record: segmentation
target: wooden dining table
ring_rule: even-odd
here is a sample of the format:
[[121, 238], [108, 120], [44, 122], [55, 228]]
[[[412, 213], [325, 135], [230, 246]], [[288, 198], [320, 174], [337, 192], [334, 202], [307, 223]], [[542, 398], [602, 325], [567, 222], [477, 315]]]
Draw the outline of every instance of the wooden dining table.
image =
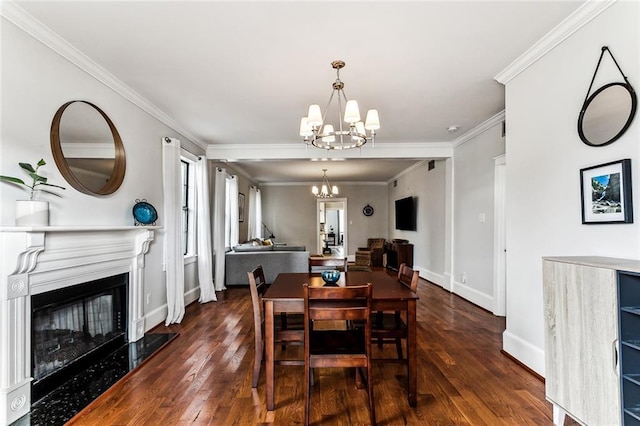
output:
[[[340, 286], [371, 283], [373, 287], [371, 309], [377, 311], [397, 311], [406, 312], [408, 333], [407, 346], [408, 386], [408, 402], [411, 407], [416, 407], [417, 368], [416, 351], [416, 304], [418, 297], [410, 288], [398, 282], [397, 277], [389, 274], [385, 271], [375, 271], [371, 272], [356, 271], [343, 273], [336, 284]], [[275, 407], [275, 367], [274, 317], [275, 313], [304, 313], [303, 284], [307, 283], [311, 286], [324, 286], [324, 282], [319, 274], [299, 273], [280, 273], [263, 296], [265, 321], [266, 402], [268, 411], [273, 411]]]

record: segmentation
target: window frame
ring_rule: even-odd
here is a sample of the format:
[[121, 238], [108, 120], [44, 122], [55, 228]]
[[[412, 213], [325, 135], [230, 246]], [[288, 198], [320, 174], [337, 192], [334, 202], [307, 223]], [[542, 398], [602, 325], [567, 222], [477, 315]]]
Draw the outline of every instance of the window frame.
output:
[[[196, 206], [195, 181], [195, 165], [197, 158], [191, 154], [183, 150], [181, 153], [181, 185], [182, 189], [181, 204], [181, 216], [183, 239], [183, 252], [185, 264], [195, 262], [197, 255], [196, 232], [196, 217], [197, 213]], [[186, 218], [186, 224], [184, 223]]]

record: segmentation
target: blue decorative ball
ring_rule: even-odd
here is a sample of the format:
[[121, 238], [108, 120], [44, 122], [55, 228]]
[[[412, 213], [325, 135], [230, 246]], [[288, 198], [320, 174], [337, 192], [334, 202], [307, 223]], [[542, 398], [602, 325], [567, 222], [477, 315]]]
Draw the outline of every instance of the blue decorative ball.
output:
[[340, 271], [336, 270], [327, 270], [322, 272], [322, 278], [326, 283], [330, 284], [334, 284], [339, 280], [340, 276]]

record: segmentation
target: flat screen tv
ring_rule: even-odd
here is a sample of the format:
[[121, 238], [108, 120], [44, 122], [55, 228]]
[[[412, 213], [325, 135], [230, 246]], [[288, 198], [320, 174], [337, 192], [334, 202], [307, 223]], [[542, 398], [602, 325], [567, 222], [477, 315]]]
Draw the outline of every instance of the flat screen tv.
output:
[[416, 231], [416, 204], [413, 197], [406, 197], [406, 198], [395, 200], [395, 212], [396, 230], [403, 230]]

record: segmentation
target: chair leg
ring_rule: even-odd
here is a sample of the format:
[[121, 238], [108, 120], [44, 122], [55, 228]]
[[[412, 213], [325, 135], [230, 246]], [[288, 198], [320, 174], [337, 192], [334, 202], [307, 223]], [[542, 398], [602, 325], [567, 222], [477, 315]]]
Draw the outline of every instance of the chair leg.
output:
[[370, 419], [371, 425], [374, 426], [376, 425], [375, 405], [374, 401], [372, 373], [372, 368], [370, 360], [367, 364], [367, 389], [369, 405]]
[[309, 424], [310, 411], [311, 377], [312, 371], [309, 366], [308, 361], [305, 364], [305, 425], [308, 426]]
[[402, 360], [403, 358], [402, 342], [400, 338], [396, 338], [396, 346], [398, 357], [398, 359]]
[[361, 389], [363, 388], [362, 383], [362, 372], [360, 368], [356, 367], [355, 370], [355, 381], [356, 387], [357, 389]]
[[264, 346], [256, 342], [255, 348], [254, 367], [253, 371], [252, 388], [257, 388], [261, 367], [263, 356], [264, 350]]

